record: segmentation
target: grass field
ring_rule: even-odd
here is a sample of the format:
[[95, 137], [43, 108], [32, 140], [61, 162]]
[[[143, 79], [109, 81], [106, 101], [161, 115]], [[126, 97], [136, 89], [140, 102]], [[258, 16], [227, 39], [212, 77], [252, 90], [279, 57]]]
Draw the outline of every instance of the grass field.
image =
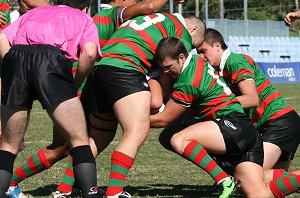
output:
[[[168, 151], [164, 150], [156, 140], [161, 130], [152, 129], [148, 138], [139, 152], [136, 160], [127, 180], [125, 189], [131, 193], [135, 197], [219, 197], [211, 187], [213, 181], [206, 173], [189, 162]], [[35, 103], [31, 116], [31, 121], [25, 137], [25, 141], [26, 147], [25, 151], [21, 152], [16, 160], [15, 167], [21, 165], [30, 155], [34, 153], [40, 148], [46, 146], [51, 143], [52, 137], [52, 125], [46, 113], [41, 108], [39, 104]], [[50, 170], [45, 171], [22, 182], [20, 186], [24, 192], [35, 197], [49, 197], [51, 193], [56, 187], [59, 182], [68, 160], [67, 158], [55, 164]], [[98, 186], [107, 186], [110, 165], [110, 156], [113, 149], [121, 135], [120, 129], [115, 139], [111, 144], [97, 159], [98, 179]], [[295, 108], [298, 113], [300, 113], [300, 85], [275, 85], [285, 97], [291, 106]], [[300, 169], [300, 151], [298, 150], [291, 170]], [[290, 197], [300, 197], [300, 192], [289, 196]]]

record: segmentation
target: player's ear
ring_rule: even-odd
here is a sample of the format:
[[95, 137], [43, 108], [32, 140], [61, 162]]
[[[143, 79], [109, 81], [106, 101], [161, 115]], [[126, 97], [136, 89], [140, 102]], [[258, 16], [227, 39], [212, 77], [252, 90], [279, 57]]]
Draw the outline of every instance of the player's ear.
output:
[[193, 25], [189, 32], [191, 34], [189, 35], [193, 35], [196, 34], [198, 30], [198, 26], [197, 25]]
[[82, 12], [87, 13], [88, 9], [88, 7], [86, 7], [82, 9]]
[[185, 64], [184, 63], [186, 59], [186, 56], [182, 53], [180, 53], [179, 56], [179, 61], [181, 64]]
[[220, 42], [216, 42], [214, 45], [219, 48], [221, 48], [221, 43]]

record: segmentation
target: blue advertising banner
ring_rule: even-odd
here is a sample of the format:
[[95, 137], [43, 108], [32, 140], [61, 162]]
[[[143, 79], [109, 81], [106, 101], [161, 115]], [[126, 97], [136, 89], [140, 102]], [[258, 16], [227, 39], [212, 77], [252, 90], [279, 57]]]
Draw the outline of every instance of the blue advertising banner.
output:
[[278, 63], [266, 63], [260, 62], [262, 63], [258, 63], [258, 64], [263, 71], [269, 78], [272, 84], [300, 84], [300, 62], [296, 62]]

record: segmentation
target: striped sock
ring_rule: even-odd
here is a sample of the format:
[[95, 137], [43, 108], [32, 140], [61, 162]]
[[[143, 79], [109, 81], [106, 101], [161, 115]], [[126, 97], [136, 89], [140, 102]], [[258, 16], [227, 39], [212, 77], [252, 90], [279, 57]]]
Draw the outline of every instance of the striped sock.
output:
[[126, 155], [120, 152], [116, 151], [113, 152], [111, 159], [111, 172], [110, 174], [108, 186], [106, 192], [106, 196], [112, 196], [123, 191], [124, 183], [128, 174], [129, 170], [132, 166], [135, 160]]
[[271, 181], [269, 185], [271, 190], [276, 197], [285, 197], [285, 196], [297, 191], [300, 189], [300, 175], [296, 175], [298, 176], [293, 176], [278, 178]]
[[64, 194], [68, 194], [68, 193], [72, 192], [72, 189], [75, 182], [73, 166], [73, 157], [71, 156], [68, 164], [61, 181], [57, 189], [58, 190], [64, 193]]
[[186, 147], [184, 151], [183, 156], [188, 159], [196, 165], [198, 166], [207, 172], [215, 181], [217, 183], [226, 178], [229, 177], [228, 174], [223, 171], [217, 164], [208, 154], [204, 148], [199, 144], [193, 141], [191, 141]]
[[15, 186], [22, 181], [27, 178], [38, 173], [44, 171], [42, 170], [48, 169], [52, 166], [51, 165], [48, 161], [46, 157], [45, 152], [44, 150], [39, 150], [38, 153], [35, 154], [29, 157], [26, 164], [24, 164], [18, 168], [17, 168], [12, 177], [12, 180], [10, 184], [11, 186]]
[[298, 174], [291, 173], [286, 171], [282, 169], [274, 169], [273, 172], [273, 180], [279, 178], [284, 177], [295, 176]]

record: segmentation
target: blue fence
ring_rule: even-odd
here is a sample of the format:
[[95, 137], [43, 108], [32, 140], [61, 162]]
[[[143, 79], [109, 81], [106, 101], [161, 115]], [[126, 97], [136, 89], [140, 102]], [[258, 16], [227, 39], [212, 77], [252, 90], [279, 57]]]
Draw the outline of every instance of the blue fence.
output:
[[300, 84], [300, 62], [288, 62], [286, 63], [258, 63], [258, 64], [265, 74], [269, 77], [270, 81], [274, 84]]

